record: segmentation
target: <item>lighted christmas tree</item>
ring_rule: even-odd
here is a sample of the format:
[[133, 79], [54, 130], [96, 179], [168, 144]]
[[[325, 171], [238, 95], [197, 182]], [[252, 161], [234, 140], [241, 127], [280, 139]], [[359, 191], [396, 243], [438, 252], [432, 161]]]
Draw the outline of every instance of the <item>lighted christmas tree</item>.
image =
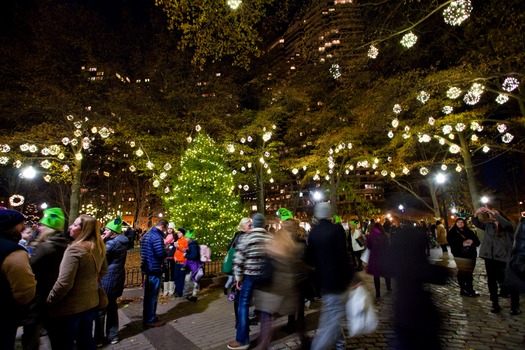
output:
[[181, 159], [180, 170], [179, 174], [171, 180], [171, 191], [164, 197], [165, 207], [168, 213], [167, 219], [174, 222], [176, 226], [195, 230], [196, 238], [200, 244], [205, 244], [209, 246], [212, 252], [212, 258], [217, 257], [217, 253], [225, 252], [228, 244], [236, 231], [239, 222], [243, 215], [243, 211], [238, 196], [235, 192], [232, 171], [226, 164], [223, 152], [207, 134], [199, 132]]

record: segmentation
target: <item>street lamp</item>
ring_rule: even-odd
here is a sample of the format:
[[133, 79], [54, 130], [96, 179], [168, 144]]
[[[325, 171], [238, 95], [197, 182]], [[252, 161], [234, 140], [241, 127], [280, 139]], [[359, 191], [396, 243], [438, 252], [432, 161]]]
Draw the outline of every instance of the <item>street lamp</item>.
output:
[[318, 202], [322, 200], [322, 196], [323, 197], [321, 192], [320, 191], [317, 191], [313, 192], [313, 197], [314, 201]]
[[488, 201], [489, 203], [489, 198], [486, 196], [482, 196], [481, 199], [482, 204], [486, 206], [487, 206]]
[[435, 178], [436, 181], [441, 188], [441, 196], [443, 212], [444, 222], [444, 223], [446, 231], [447, 233], [449, 228], [448, 223], [448, 215], [445, 203], [445, 200], [444, 185], [447, 179], [447, 176], [443, 173], [438, 173]]

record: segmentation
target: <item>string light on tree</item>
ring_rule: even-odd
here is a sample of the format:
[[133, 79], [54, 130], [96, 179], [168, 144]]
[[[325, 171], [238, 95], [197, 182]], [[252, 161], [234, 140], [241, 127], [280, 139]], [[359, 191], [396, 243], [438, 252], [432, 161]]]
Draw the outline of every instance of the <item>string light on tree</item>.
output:
[[443, 12], [444, 21], [448, 24], [454, 26], [458, 26], [464, 21], [470, 17], [470, 14], [473, 8], [470, 0], [458, 0], [456, 1], [452, 1], [449, 5]]
[[457, 99], [460, 95], [461, 97], [462, 90], [457, 87], [450, 87], [447, 91], [447, 93], [446, 94], [449, 99]]
[[406, 48], [410, 48], [414, 46], [416, 44], [417, 40], [417, 36], [411, 32], [408, 33], [403, 36], [403, 37], [400, 42], [402, 46], [403, 46]]
[[448, 105], [443, 107], [442, 112], [447, 115], [452, 113], [453, 111], [453, 107]]
[[342, 74], [341, 73], [341, 68], [338, 63], [333, 63], [330, 69], [330, 73], [334, 79], [336, 79], [340, 78]]
[[227, 5], [233, 10], [237, 10], [242, 3], [242, 1], [241, 0], [227, 0]]
[[393, 107], [393, 111], [396, 115], [397, 114], [401, 113], [402, 109], [401, 105], [397, 104], [396, 103]]

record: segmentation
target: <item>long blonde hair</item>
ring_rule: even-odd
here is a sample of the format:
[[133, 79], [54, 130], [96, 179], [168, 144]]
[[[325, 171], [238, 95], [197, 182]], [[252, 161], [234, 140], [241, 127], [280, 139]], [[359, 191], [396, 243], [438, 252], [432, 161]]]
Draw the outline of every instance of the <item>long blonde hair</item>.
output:
[[94, 255], [98, 255], [101, 260], [105, 257], [106, 252], [106, 248], [100, 234], [99, 225], [98, 221], [93, 217], [83, 214], [82, 213], [79, 217], [81, 224], [81, 232], [79, 236], [72, 242], [73, 245], [78, 244], [89, 247]]

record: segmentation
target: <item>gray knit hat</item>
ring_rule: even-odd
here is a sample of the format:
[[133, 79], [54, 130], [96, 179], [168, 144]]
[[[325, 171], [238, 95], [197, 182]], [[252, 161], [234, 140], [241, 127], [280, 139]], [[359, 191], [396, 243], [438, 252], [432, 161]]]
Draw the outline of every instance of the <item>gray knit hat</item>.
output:
[[333, 215], [332, 207], [331, 207], [330, 203], [324, 202], [323, 202], [316, 204], [316, 205], [314, 209], [314, 216], [318, 219], [322, 219], [331, 218]]
[[266, 223], [266, 219], [265, 219], [264, 215], [263, 215], [259, 213], [256, 213], [252, 215], [252, 224], [254, 228], [264, 228]]

